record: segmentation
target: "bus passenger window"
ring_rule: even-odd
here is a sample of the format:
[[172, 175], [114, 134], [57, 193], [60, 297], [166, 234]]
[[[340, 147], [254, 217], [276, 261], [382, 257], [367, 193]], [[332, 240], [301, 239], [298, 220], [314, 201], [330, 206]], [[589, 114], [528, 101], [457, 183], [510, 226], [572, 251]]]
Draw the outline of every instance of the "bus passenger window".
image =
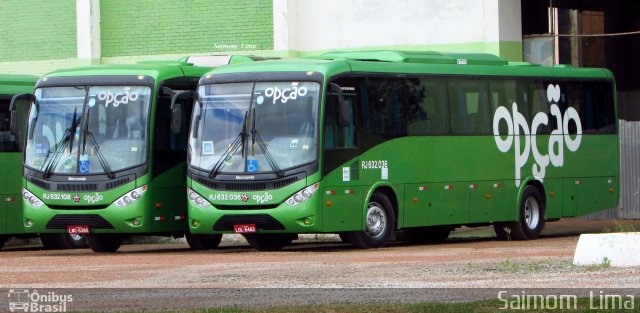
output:
[[10, 121], [10, 117], [9, 106], [11, 98], [9, 97], [2, 97], [0, 100], [0, 151], [5, 152], [18, 151], [18, 148], [16, 144], [16, 138], [10, 133], [9, 129]]
[[489, 116], [490, 105], [489, 100], [489, 93], [487, 83], [479, 80], [466, 80], [452, 79], [449, 83], [449, 94], [451, 114], [451, 127], [453, 133], [464, 134], [487, 134], [491, 132], [492, 123]]
[[449, 123], [446, 88], [446, 82], [435, 79], [424, 78], [417, 81], [414, 85], [410, 87], [410, 91], [413, 96], [412, 100], [416, 103], [410, 102], [407, 131], [410, 136], [422, 135], [443, 134], [449, 132]]

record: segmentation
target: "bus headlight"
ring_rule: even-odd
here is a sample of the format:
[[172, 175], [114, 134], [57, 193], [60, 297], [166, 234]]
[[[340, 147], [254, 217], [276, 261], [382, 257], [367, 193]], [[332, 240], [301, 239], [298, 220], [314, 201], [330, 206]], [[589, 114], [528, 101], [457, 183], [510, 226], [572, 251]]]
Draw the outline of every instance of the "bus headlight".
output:
[[127, 193], [119, 198], [113, 202], [113, 203], [117, 205], [115, 206], [122, 207], [126, 206], [134, 202], [140, 198], [143, 193], [147, 190], [147, 185], [140, 187], [133, 190]]
[[22, 191], [23, 199], [31, 205], [32, 207], [37, 208], [38, 208], [43, 205], [43, 202], [29, 191], [23, 188]]
[[187, 188], [188, 197], [190, 202], [204, 209], [205, 208], [209, 207], [211, 205], [205, 198], [201, 196], [197, 193], [189, 188]]
[[319, 183], [316, 183], [303, 189], [296, 193], [285, 201], [288, 205], [292, 207], [300, 203], [305, 201], [310, 198], [313, 194], [319, 187]]

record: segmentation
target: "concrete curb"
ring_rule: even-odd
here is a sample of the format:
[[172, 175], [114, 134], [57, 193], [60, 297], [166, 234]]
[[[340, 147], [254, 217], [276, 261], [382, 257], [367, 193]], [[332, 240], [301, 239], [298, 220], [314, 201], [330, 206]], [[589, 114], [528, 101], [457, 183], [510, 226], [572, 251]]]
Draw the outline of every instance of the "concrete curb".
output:
[[636, 266], [640, 266], [640, 232], [627, 233], [589, 234], [581, 235], [578, 242], [574, 256], [573, 265], [603, 265], [619, 267]]

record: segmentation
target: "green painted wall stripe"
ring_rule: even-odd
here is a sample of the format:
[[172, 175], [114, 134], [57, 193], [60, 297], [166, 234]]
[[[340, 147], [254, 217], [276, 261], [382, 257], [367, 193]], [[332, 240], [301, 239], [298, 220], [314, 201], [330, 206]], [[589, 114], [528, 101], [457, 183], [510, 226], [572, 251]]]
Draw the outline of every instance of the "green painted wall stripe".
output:
[[102, 57], [111, 57], [208, 52], [224, 51], [229, 49], [238, 50], [273, 50], [273, 17], [272, 0], [206, 0], [172, 1], [139, 0], [135, 1], [122, 0], [101, 1], [101, 31]]
[[[350, 51], [359, 50], [397, 50], [420, 51], [460, 52], [461, 53], [491, 53], [502, 57], [510, 61], [522, 61], [522, 43], [518, 41], [504, 41], [500, 42], [476, 42], [452, 44], [424, 45], [403, 45], [381, 46], [372, 46], [344, 49], [335, 49], [338, 50]], [[324, 50], [322, 51], [278, 51], [276, 55], [286, 57], [301, 57], [317, 55], [334, 50]]]
[[17, 0], [1, 0], [0, 9], [3, 18], [0, 19], [0, 62], [12, 61], [64, 59], [76, 57], [76, 17], [75, 0], [59, 0], [55, 1], [39, 0], [33, 0], [28, 2]]

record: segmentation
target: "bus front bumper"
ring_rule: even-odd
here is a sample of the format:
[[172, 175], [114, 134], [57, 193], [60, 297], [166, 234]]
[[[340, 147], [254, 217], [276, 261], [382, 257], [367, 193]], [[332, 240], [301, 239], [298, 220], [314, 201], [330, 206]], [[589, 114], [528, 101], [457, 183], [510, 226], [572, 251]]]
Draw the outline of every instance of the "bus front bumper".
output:
[[23, 207], [23, 222], [25, 230], [30, 233], [68, 233], [68, 226], [88, 226], [89, 233], [122, 234], [136, 234], [176, 232], [186, 232], [186, 218], [185, 214], [178, 216], [166, 216], [149, 207], [153, 204], [141, 202], [136, 205], [121, 207], [111, 205], [103, 209], [87, 210], [57, 210], [49, 208], [45, 203], [37, 208], [25, 203]]
[[220, 210], [213, 205], [203, 208], [191, 202], [188, 203], [189, 228], [191, 233], [196, 234], [215, 234], [234, 233], [236, 227], [255, 225], [256, 233], [319, 233], [323, 231], [322, 226], [322, 218], [320, 206], [316, 201], [306, 201], [290, 207], [286, 202], [272, 209], [244, 209], [232, 210], [234, 209]]

